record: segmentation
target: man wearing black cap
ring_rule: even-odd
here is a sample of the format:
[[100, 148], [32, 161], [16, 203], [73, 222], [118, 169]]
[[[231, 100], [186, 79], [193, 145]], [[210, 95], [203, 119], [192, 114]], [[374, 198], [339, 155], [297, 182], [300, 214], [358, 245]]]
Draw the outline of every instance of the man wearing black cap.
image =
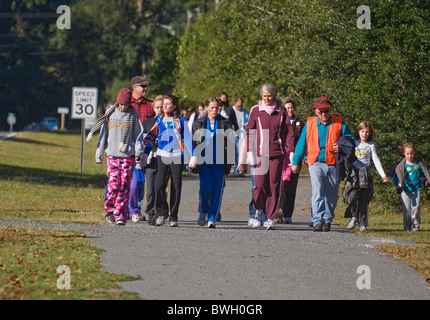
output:
[[136, 76], [131, 79], [130, 84], [132, 91], [132, 105], [138, 113], [141, 121], [143, 122], [145, 119], [154, 117], [155, 115], [154, 111], [152, 107], [152, 101], [146, 98], [148, 84], [150, 86], [150, 82], [146, 80], [144, 76]]
[[[147, 88], [150, 83], [142, 76], [136, 76], [131, 79], [130, 84], [132, 91], [131, 104], [137, 112], [141, 121], [150, 118], [155, 117], [155, 113], [152, 107], [152, 101], [146, 98]], [[136, 163], [136, 166], [134, 170], [130, 188], [130, 194], [128, 210], [134, 223], [144, 219], [144, 217], [141, 213], [141, 206], [143, 201], [144, 187], [145, 183], [143, 170], [140, 163]]]
[[352, 133], [341, 117], [330, 114], [332, 103], [325, 97], [319, 97], [311, 106], [315, 109], [316, 116], [308, 118], [308, 120], [297, 143], [291, 169], [293, 173], [299, 173], [299, 169], [298, 165], [307, 153], [307, 159], [312, 188], [312, 223], [314, 231], [330, 231], [331, 224], [338, 199], [338, 180], [336, 164], [336, 153], [340, 151], [336, 142], [340, 136], [348, 136], [353, 138]]

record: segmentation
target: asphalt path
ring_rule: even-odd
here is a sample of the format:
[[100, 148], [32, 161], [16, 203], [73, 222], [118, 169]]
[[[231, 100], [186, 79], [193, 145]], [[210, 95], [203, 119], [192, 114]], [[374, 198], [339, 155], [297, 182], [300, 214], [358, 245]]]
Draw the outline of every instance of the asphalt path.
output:
[[25, 221], [0, 220], [0, 224], [77, 230], [85, 233], [87, 239], [105, 251], [100, 257], [106, 271], [140, 276], [139, 280], [120, 283], [126, 290], [137, 292], [141, 298], [152, 300], [271, 300], [316, 299], [320, 300], [347, 299], [374, 300], [429, 300], [430, 292], [426, 283], [417, 271], [372, 247], [376, 244], [395, 244], [418, 245], [412, 242], [356, 235], [335, 224], [330, 232], [314, 232], [308, 225], [310, 218], [310, 196], [311, 192], [309, 176], [300, 176], [293, 225], [277, 224], [275, 230], [255, 229], [248, 227], [248, 205], [251, 198], [251, 183], [249, 178], [227, 178], [222, 205], [222, 221], [218, 223], [215, 229], [199, 226], [197, 222], [197, 209], [199, 182], [196, 176], [184, 179], [179, 218], [179, 227], [173, 228], [166, 225], [159, 227], [149, 225], [144, 221], [136, 223], [129, 221], [125, 226], [68, 224]]

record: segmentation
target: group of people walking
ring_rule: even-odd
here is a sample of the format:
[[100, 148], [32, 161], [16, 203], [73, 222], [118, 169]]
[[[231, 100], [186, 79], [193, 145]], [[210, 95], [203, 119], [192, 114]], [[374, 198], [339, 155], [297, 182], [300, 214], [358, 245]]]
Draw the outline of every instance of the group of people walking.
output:
[[[136, 76], [130, 82], [131, 89], [124, 88], [119, 91], [116, 103], [99, 119], [91, 130], [89, 137], [100, 128], [100, 134], [96, 154], [96, 162], [100, 164], [105, 152], [107, 157], [108, 177], [105, 206], [106, 218], [111, 224], [124, 225], [129, 215], [135, 223], [144, 217], [141, 213], [144, 189], [146, 183], [146, 213], [150, 224], [158, 226], [164, 225], [168, 216], [170, 227], [177, 227], [182, 185], [182, 171], [186, 168], [199, 175], [200, 183], [197, 223], [214, 229], [219, 218], [226, 175], [232, 171], [242, 175], [249, 166], [252, 183], [249, 226], [256, 229], [262, 225], [267, 229], [274, 229], [276, 223], [291, 223], [299, 174], [304, 159], [308, 167], [312, 188], [312, 213], [311, 224], [314, 231], [330, 232], [338, 197], [339, 182], [345, 180], [343, 195], [349, 204], [344, 215], [351, 218], [347, 229], [353, 229], [358, 222], [360, 231], [364, 231], [368, 224], [368, 206], [373, 194], [373, 180], [369, 168], [372, 160], [384, 183], [388, 180], [380, 162], [373, 142], [373, 128], [365, 121], [359, 124], [353, 134], [342, 118], [332, 113], [332, 102], [324, 97], [317, 98], [312, 105], [316, 115], [307, 119], [306, 123], [295, 115], [297, 106], [293, 99], [278, 100], [276, 90], [272, 84], [264, 84], [260, 90], [261, 100], [247, 112], [243, 107], [243, 99], [237, 98], [234, 107], [229, 107], [227, 94], [221, 93], [219, 98], [209, 97], [199, 111], [191, 115], [192, 123], [187, 122], [180, 114], [179, 99], [172, 95], [159, 96], [152, 102], [145, 97], [149, 83], [144, 77]], [[400, 191], [403, 204], [405, 230], [419, 230], [421, 177], [430, 181], [430, 175], [425, 165], [415, 159], [417, 149], [411, 144], [405, 144], [402, 149], [404, 159], [392, 173], [393, 180]], [[170, 202], [166, 190], [170, 179]]]

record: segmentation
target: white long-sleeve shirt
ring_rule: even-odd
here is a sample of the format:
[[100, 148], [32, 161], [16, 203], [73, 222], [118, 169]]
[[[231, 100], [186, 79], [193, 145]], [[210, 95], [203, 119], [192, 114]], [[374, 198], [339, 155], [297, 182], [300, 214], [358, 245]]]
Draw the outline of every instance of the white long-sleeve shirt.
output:
[[355, 155], [357, 156], [357, 160], [352, 164], [358, 169], [362, 167], [366, 167], [370, 165], [370, 161], [372, 160], [374, 164], [376, 169], [381, 177], [383, 179], [386, 175], [383, 169], [376, 151], [375, 145], [371, 142], [364, 143], [360, 143], [357, 141], [355, 141], [356, 146], [355, 149]]

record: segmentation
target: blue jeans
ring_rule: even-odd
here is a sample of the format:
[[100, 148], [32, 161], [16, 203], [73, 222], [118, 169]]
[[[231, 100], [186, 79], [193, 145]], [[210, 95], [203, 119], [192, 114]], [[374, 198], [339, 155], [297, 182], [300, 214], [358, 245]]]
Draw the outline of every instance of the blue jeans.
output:
[[314, 164], [309, 166], [309, 171], [312, 189], [312, 222], [313, 226], [319, 223], [331, 223], [334, 217], [334, 213], [338, 199], [338, 182], [336, 166], [331, 165], [321, 162], [315, 162]]

